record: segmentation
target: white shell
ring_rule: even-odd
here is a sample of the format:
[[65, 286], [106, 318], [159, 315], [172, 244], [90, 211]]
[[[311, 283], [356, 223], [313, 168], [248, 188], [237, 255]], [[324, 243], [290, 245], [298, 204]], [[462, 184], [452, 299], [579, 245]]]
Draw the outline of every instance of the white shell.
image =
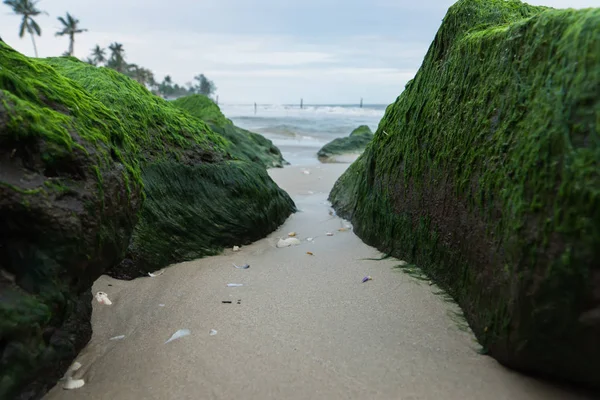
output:
[[75, 371], [79, 370], [82, 366], [82, 364], [76, 361], [70, 366], [69, 370], [71, 371]]
[[210, 333], [210, 337], [211, 336], [217, 335], [217, 330], [213, 329], [211, 329]]
[[156, 277], [162, 275], [164, 272], [164, 270], [160, 270], [153, 273], [150, 273], [149, 271], [148, 275], [151, 277]]
[[166, 344], [177, 339], [187, 336], [191, 334], [190, 330], [186, 329], [180, 329], [172, 335], [170, 339], [165, 342], [165, 344]]
[[77, 389], [83, 387], [85, 383], [83, 379], [74, 379], [68, 378], [64, 384], [62, 389], [68, 390]]
[[96, 299], [99, 303], [107, 305], [112, 305], [112, 303], [109, 299], [107, 294], [104, 292], [97, 292], [95, 296]]

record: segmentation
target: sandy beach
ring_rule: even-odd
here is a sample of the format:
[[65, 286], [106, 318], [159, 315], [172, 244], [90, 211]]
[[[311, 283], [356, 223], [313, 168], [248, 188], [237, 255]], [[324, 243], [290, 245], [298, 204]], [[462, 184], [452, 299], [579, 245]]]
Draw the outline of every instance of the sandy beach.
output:
[[[93, 338], [77, 359], [83, 366], [73, 377], [85, 379], [85, 386], [76, 390], [63, 390], [60, 381], [45, 399], [357, 399], [456, 399], [557, 400], [585, 398], [503, 368], [494, 359], [476, 353], [479, 347], [471, 333], [452, 316], [458, 309], [435, 294], [436, 287], [414, 279], [394, 267], [398, 260], [371, 261], [362, 259], [381, 257], [377, 250], [365, 245], [351, 230], [339, 231], [349, 223], [329, 214], [327, 194], [348, 164], [324, 164], [271, 170], [270, 174], [294, 199], [299, 209], [282, 227], [268, 237], [235, 252], [228, 250], [222, 255], [183, 263], [166, 268], [162, 275], [129, 281], [119, 281], [104, 276], [96, 281], [92, 292], [105, 291], [113, 305], [106, 305], [93, 301]], [[301, 245], [285, 248], [275, 248], [277, 241], [295, 231]], [[190, 330], [187, 336], [165, 343], [175, 332], [182, 329]], [[249, 269], [236, 269], [232, 264], [240, 265], [248, 263]], [[369, 275], [374, 279], [362, 284], [362, 278]], [[240, 287], [227, 287], [228, 283], [244, 284]]]

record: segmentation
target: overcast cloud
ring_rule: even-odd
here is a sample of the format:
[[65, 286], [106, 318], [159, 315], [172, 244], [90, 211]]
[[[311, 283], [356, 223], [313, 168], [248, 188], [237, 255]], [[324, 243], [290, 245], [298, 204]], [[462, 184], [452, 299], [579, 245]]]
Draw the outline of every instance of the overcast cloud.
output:
[[[90, 30], [76, 37], [75, 56], [85, 58], [96, 43], [104, 47], [115, 41], [124, 44], [127, 61], [152, 69], [159, 80], [169, 73], [175, 82], [182, 84], [191, 81], [194, 75], [202, 72], [215, 81], [221, 102], [234, 103], [297, 103], [302, 96], [306, 104], [356, 103], [363, 96], [366, 103], [391, 103], [416, 72], [452, 0], [304, 0], [296, 1], [274, 0], [107, 0], [98, 3], [87, 0], [41, 0], [37, 6], [51, 15], [36, 18], [42, 29], [42, 38], [37, 38], [40, 57], [60, 55], [68, 48], [68, 38], [54, 36], [60, 25], [56, 18], [69, 12], [81, 21], [81, 26]], [[0, 36], [11, 46], [27, 55], [34, 55], [30, 39], [18, 37], [19, 17], [12, 15], [9, 7], [0, 4]], [[529, 4], [542, 4], [559, 8], [600, 6], [600, 0], [530, 0]]]

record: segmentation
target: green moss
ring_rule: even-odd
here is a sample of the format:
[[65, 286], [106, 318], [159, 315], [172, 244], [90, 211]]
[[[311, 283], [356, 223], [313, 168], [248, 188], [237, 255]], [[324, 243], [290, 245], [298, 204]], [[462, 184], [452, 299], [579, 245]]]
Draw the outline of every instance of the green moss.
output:
[[318, 152], [318, 157], [323, 161], [337, 155], [362, 153], [373, 137], [373, 133], [369, 127], [365, 125], [361, 125], [350, 133], [349, 137], [337, 138], [323, 146]]
[[[5, 148], [20, 148], [24, 152], [30, 152], [36, 140], [43, 139], [46, 143], [40, 156], [49, 172], [53, 174], [70, 169], [72, 164], [77, 164], [78, 151], [89, 155], [89, 149], [81, 143], [91, 146], [100, 167], [105, 168], [110, 162], [110, 150], [112, 146], [119, 145], [126, 139], [126, 131], [117, 117], [100, 102], [91, 96], [77, 84], [61, 75], [41, 61], [29, 59], [15, 51], [4, 43], [0, 41], [0, 103], [6, 114], [6, 127], [1, 132], [0, 145]], [[129, 167], [130, 173], [135, 176], [134, 167]]]
[[154, 164], [144, 170], [143, 178], [145, 183], [146, 199], [132, 244], [132, 253], [139, 269], [143, 274], [173, 263], [218, 254], [226, 247], [248, 244], [265, 236], [280, 226], [295, 208], [294, 204], [287, 194], [278, 187], [268, 175], [265, 169], [255, 164], [236, 161], [232, 162], [191, 166], [169, 163]]
[[207, 125], [194, 119], [167, 101], [150, 93], [145, 87], [134, 80], [109, 68], [98, 68], [73, 58], [63, 57], [45, 59], [43, 62], [54, 67], [59, 73], [75, 81], [106, 106], [121, 122], [124, 129], [130, 135], [125, 135], [121, 144], [126, 155], [131, 158], [144, 160], [177, 159], [187, 158], [186, 150], [190, 150], [220, 154], [227, 145], [226, 141], [220, 136], [211, 131]]
[[363, 154], [336, 183], [330, 197], [339, 213], [352, 218], [357, 233], [368, 243], [409, 260], [420, 267], [458, 301], [482, 345], [498, 360], [515, 368], [597, 386], [600, 355], [600, 323], [583, 321], [584, 313], [600, 306], [592, 291], [598, 290], [600, 247], [600, 69], [600, 9], [560, 10], [529, 6], [515, 0], [463, 0], [451, 7], [416, 77], [388, 109], [372, 141]]
[[171, 102], [175, 106], [186, 111], [193, 116], [208, 123], [212, 123], [219, 126], [223, 126], [228, 124], [232, 124], [232, 122], [224, 116], [219, 107], [213, 100], [206, 96], [198, 94], [181, 97]]
[[287, 163], [283, 158], [280, 151], [272, 142], [261, 135], [237, 127], [223, 115], [217, 104], [207, 97], [203, 95], [191, 95], [174, 100], [172, 104], [186, 111], [193, 116], [207, 123], [212, 130], [228, 140], [227, 152], [235, 159], [249, 161], [257, 163], [267, 168], [274, 167], [281, 167]]

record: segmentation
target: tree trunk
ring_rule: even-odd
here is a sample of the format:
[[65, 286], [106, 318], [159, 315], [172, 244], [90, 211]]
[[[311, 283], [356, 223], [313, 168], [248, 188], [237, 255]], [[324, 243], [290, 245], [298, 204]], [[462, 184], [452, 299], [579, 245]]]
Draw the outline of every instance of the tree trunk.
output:
[[33, 46], [34, 48], [34, 53], [36, 58], [38, 58], [38, 54], [36, 45], [34, 37], [34, 35], [31, 31], [30, 33], [31, 37]]
[[71, 34], [70, 36], [69, 53], [70, 56], [73, 56], [74, 50], [74, 34]]

